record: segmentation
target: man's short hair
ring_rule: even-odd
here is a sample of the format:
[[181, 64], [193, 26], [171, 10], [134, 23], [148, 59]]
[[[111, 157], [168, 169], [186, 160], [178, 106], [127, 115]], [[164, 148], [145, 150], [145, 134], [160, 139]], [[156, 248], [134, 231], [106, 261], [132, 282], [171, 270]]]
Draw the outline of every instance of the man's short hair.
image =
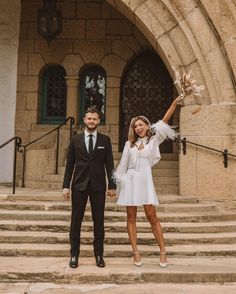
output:
[[90, 108], [89, 106], [85, 112], [84, 116], [88, 113], [97, 113], [100, 119], [100, 114], [96, 107], [97, 106], [91, 106]]

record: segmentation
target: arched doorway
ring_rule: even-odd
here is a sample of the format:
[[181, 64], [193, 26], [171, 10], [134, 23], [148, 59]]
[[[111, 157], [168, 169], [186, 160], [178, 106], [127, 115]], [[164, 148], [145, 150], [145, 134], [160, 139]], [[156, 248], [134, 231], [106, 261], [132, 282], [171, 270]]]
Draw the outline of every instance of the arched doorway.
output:
[[[152, 124], [162, 118], [173, 100], [174, 88], [172, 79], [159, 55], [150, 50], [146, 50], [131, 61], [126, 68], [123, 74], [121, 86], [120, 117], [120, 131], [119, 150], [121, 151], [127, 139], [129, 124], [132, 118], [133, 117], [139, 115], [146, 115]], [[161, 145], [161, 153], [169, 153], [173, 152], [173, 142], [167, 141]]]

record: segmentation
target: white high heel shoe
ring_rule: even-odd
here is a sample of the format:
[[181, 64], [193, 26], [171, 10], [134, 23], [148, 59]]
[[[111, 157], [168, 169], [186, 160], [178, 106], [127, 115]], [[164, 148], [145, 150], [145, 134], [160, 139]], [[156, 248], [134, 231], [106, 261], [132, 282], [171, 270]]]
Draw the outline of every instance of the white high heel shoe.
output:
[[[159, 264], [161, 268], [164, 268], [168, 266], [167, 262], [160, 262], [160, 264]], [[166, 252], [160, 252], [160, 257], [162, 255], [166, 255]]]
[[140, 258], [140, 261], [136, 261], [135, 262], [134, 257], [136, 254], [140, 254], [138, 253], [140, 252], [137, 251], [133, 252], [133, 264], [138, 267], [142, 266], [143, 264], [142, 260]]

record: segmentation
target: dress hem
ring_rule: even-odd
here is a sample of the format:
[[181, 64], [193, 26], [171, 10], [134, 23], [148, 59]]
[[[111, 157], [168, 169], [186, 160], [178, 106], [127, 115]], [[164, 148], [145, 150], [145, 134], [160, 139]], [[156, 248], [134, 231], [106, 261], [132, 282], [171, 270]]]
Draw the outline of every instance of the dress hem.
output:
[[136, 204], [138, 203], [134, 204], [125, 204], [117, 203], [117, 205], [122, 206], [136, 206], [151, 205], [156, 206], [160, 204], [158, 203], [142, 203]]

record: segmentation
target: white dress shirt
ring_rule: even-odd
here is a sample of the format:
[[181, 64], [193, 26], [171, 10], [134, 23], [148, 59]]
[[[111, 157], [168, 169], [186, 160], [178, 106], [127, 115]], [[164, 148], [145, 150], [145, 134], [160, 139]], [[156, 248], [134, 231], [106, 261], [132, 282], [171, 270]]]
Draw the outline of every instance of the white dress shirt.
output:
[[93, 136], [92, 135], [93, 143], [93, 150], [94, 148], [96, 143], [97, 137], [97, 131], [96, 129], [93, 133], [89, 133], [89, 132], [85, 130], [84, 132], [85, 138], [85, 143], [87, 151], [89, 152], [89, 137], [90, 139], [89, 135], [92, 134]]

